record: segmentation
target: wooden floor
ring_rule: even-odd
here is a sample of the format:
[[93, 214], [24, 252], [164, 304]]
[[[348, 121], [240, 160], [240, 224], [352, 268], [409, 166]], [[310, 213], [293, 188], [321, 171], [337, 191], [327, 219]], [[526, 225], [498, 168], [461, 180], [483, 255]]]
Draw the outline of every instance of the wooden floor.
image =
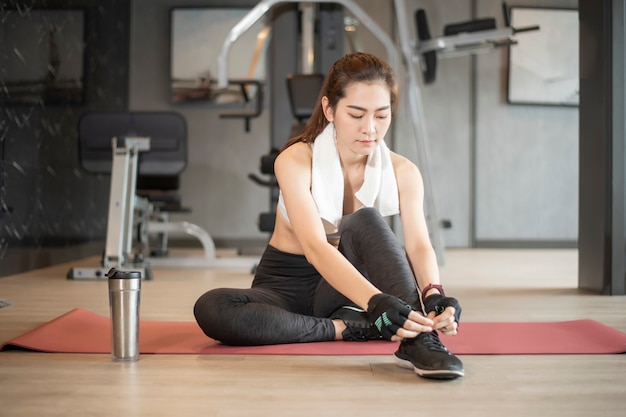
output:
[[[142, 355], [138, 362], [131, 364], [112, 363], [108, 355], [49, 354], [20, 352], [1, 352], [0, 357], [0, 417], [65, 416], [273, 416], [404, 416], [515, 417], [532, 416], [601, 417], [626, 415], [626, 355], [468, 356], [462, 356], [466, 369], [465, 378], [444, 382], [421, 379], [411, 372], [397, 367], [387, 356], [324, 357], [295, 356]], [[608, 297], [577, 290], [577, 252], [573, 250], [448, 250], [441, 275], [448, 293], [459, 298], [463, 306], [463, 321], [550, 321], [590, 318], [626, 332], [626, 297]], [[0, 279], [0, 298], [12, 300], [12, 306], [0, 309], [0, 342], [6, 341], [76, 307], [82, 307], [100, 314], [108, 315], [108, 293], [105, 281], [69, 281], [64, 277], [71, 266], [96, 266], [98, 260], [93, 258]], [[155, 280], [143, 284], [141, 314], [145, 320], [193, 320], [192, 305], [205, 290], [216, 287], [247, 287], [252, 279], [248, 271], [168, 270], [155, 270]]]

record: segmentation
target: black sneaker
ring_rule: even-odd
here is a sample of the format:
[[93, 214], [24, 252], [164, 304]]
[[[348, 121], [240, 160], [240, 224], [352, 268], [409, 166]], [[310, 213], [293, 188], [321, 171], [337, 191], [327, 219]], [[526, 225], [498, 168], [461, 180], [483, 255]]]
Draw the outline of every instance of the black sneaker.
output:
[[351, 306], [344, 306], [341, 307], [331, 314], [330, 319], [340, 319], [346, 324], [346, 328], [342, 333], [343, 341], [356, 341], [379, 340], [383, 338], [377, 328], [372, 325], [367, 318], [367, 314], [364, 310]]
[[415, 338], [402, 341], [394, 356], [395, 361], [398, 366], [409, 369], [413, 369], [417, 375], [425, 378], [444, 379], [452, 379], [464, 376], [464, 368], [462, 363], [456, 356], [449, 352], [441, 342], [436, 331], [425, 333], [421, 333]]

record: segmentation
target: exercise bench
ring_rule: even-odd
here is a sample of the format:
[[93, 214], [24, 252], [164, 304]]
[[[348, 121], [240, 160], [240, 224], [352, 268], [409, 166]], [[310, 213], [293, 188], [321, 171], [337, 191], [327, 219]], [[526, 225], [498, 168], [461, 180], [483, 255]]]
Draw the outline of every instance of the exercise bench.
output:
[[[79, 153], [81, 166], [88, 172], [99, 174], [111, 174], [111, 179], [105, 248], [101, 267], [85, 268], [72, 268], [67, 275], [67, 279], [102, 279], [110, 268], [139, 271], [145, 279], [152, 279], [152, 267], [169, 268], [247, 268], [251, 270], [258, 260], [254, 258], [240, 257], [218, 258], [213, 238], [204, 229], [190, 222], [173, 222], [169, 220], [168, 206], [171, 210], [171, 195], [169, 203], [160, 201], [145, 190], [138, 196], [137, 184], [148, 178], [151, 182], [158, 181], [159, 176], [165, 179], [180, 175], [186, 166], [187, 157], [186, 121], [177, 113], [155, 112], [132, 112], [128, 113], [89, 113], [83, 116], [79, 123]], [[203, 247], [203, 256], [173, 257], [167, 253], [167, 239], [169, 235], [193, 236]], [[150, 237], [155, 235], [161, 239], [161, 246], [153, 253], [150, 249]], [[173, 198], [178, 209], [180, 199]]]

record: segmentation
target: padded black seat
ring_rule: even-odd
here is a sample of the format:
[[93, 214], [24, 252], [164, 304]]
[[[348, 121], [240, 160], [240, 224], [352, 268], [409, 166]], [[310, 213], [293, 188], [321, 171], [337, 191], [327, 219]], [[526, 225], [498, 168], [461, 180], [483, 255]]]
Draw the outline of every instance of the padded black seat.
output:
[[287, 78], [287, 85], [291, 108], [294, 118], [301, 120], [305, 120], [309, 118], [313, 112], [315, 106], [323, 84], [324, 78], [323, 74], [315, 73], [317, 74], [290, 74]]

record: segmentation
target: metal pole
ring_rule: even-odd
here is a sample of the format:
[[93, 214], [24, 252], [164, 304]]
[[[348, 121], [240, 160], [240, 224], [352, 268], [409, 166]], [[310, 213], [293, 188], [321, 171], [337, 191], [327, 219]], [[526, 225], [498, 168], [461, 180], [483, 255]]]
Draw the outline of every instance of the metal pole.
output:
[[[256, 22], [268, 12], [273, 6], [283, 3], [302, 3], [298, 1], [272, 0], [262, 0], [241, 19], [231, 30], [225, 40], [218, 58], [218, 73], [217, 77], [218, 88], [226, 88], [228, 85], [228, 58], [231, 46]], [[352, 0], [312, 0], [308, 3], [334, 3], [339, 4], [352, 13], [381, 43], [385, 48], [388, 62], [395, 68], [399, 68], [400, 63], [397, 56], [395, 45], [389, 36]]]
[[306, 74], [312, 74], [314, 71], [315, 49], [314, 42], [314, 30], [315, 12], [313, 3], [307, 2], [300, 5], [302, 13], [301, 19], [302, 25], [302, 40], [301, 73]]
[[425, 212], [432, 243], [440, 264], [444, 264], [444, 253], [439, 222], [437, 218], [428, 162], [430, 158], [428, 146], [426, 118], [423, 111], [423, 107], [416, 69], [416, 64], [409, 34], [409, 30], [406, 19], [406, 6], [404, 0], [394, 0], [396, 20], [402, 52], [405, 60], [409, 86], [407, 91], [409, 106], [410, 120], [415, 134], [415, 138], [418, 149], [418, 164], [423, 178], [425, 191]]

